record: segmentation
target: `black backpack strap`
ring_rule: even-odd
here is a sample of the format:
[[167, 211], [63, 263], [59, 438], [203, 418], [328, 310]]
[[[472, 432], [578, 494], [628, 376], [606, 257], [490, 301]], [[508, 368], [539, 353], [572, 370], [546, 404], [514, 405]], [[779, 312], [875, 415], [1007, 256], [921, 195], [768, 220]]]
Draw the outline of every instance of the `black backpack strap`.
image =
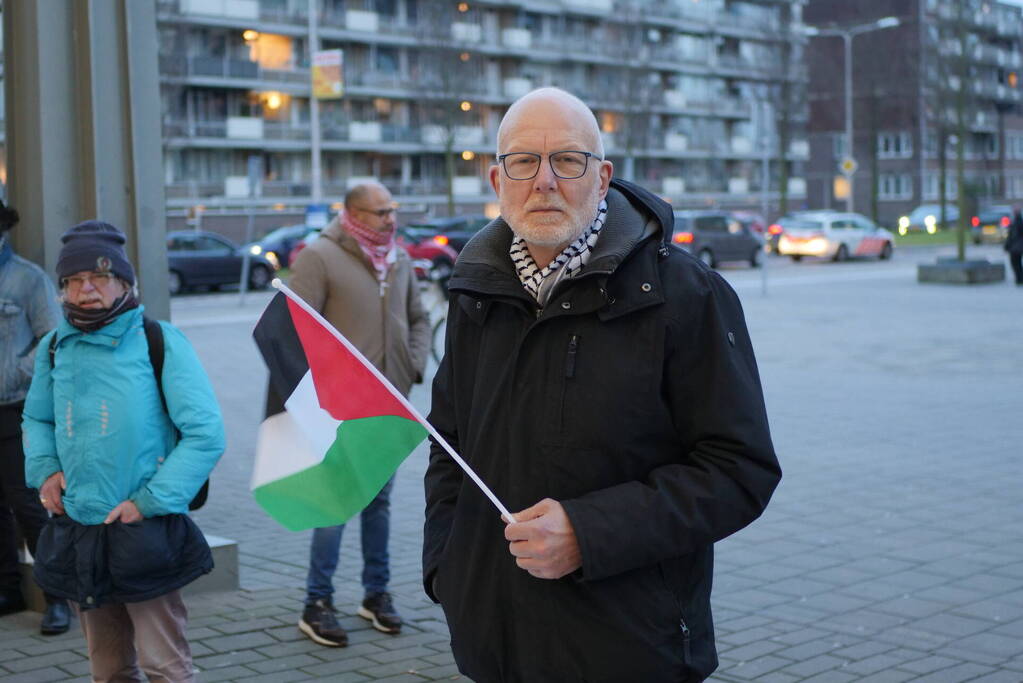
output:
[[48, 346], [48, 352], [50, 364], [51, 373], [55, 366], [55, 356], [57, 344], [57, 334], [55, 331], [52, 337]]
[[[143, 315], [143, 325], [148, 345], [149, 356], [155, 377], [158, 390], [164, 411], [169, 417], [169, 412], [162, 384], [162, 375], [165, 353], [163, 332], [159, 322]], [[202, 507], [208, 498], [209, 479], [207, 479], [189, 505], [189, 510], [193, 511]], [[180, 430], [174, 425], [176, 435], [180, 438]]]
[[164, 411], [169, 413], [162, 383], [162, 374], [165, 354], [164, 349], [164, 339], [162, 329], [158, 321], [143, 315], [143, 328], [147, 340], [149, 357], [154, 374], [159, 394]]

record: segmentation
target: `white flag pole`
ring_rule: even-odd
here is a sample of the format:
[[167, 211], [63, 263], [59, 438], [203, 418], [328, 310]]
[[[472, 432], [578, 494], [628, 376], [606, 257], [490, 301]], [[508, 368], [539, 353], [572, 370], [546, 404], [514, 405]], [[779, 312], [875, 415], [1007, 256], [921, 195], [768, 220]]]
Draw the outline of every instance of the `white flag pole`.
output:
[[321, 315], [278, 278], [272, 280], [272, 286], [283, 293], [298, 305], [330, 333], [369, 370], [446, 451], [481, 490], [502, 514], [513, 523], [517, 521], [490, 489], [448, 443], [418, 411], [386, 378], [359, 350]]

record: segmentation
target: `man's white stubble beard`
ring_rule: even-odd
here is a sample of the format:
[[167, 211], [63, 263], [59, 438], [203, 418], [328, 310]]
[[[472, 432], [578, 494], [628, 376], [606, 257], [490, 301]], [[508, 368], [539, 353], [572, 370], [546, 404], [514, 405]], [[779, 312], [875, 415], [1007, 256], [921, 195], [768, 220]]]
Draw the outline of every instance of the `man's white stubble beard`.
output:
[[600, 202], [599, 186], [594, 189], [586, 204], [592, 208], [577, 215], [569, 213], [569, 207], [563, 202], [558, 202], [556, 207], [564, 212], [557, 219], [550, 222], [534, 222], [524, 225], [509, 225], [513, 232], [528, 244], [546, 248], [551, 248], [570, 244], [590, 226], [594, 219]]

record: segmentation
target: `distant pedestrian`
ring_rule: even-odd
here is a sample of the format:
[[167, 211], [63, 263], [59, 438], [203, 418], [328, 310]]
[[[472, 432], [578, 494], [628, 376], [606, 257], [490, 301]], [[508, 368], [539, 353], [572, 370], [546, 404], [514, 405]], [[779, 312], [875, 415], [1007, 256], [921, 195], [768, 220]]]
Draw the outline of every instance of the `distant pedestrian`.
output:
[[[407, 395], [413, 384], [422, 381], [430, 344], [430, 324], [420, 296], [410, 257], [396, 242], [395, 208], [390, 192], [376, 181], [353, 187], [344, 198], [344, 211], [323, 230], [322, 237], [301, 252], [293, 264], [289, 286], [357, 347], [401, 393]], [[388, 546], [392, 478], [360, 514], [364, 597], [357, 614], [371, 621], [374, 628], [384, 633], [399, 634], [402, 623], [388, 590], [390, 576]], [[345, 630], [338, 624], [333, 603], [333, 575], [337, 566], [344, 525], [314, 529], [311, 546], [306, 601], [299, 627], [310, 639], [325, 646], [342, 647], [349, 642]]]
[[146, 319], [137, 298], [134, 270], [125, 253], [125, 234], [108, 223], [87, 220], [64, 233], [56, 267], [65, 319], [39, 342], [34, 374], [25, 402], [23, 424], [27, 482], [40, 489], [40, 501], [54, 515], [40, 535], [34, 575], [46, 591], [76, 601], [88, 649], [92, 678], [97, 681], [130, 680], [195, 681], [186, 631], [187, 613], [179, 589], [213, 568], [211, 553], [203, 535], [186, 512], [225, 448], [222, 418], [208, 378], [188, 340], [170, 324]]
[[1023, 286], [1023, 213], [1021, 213], [1021, 205], [1017, 204], [1013, 207], [1014, 214], [1004, 246], [1009, 255], [1009, 260], [1015, 276], [1015, 284], [1018, 286]]
[[[38, 492], [28, 487], [25, 481], [21, 426], [23, 404], [31, 379], [35, 356], [39, 340], [58, 324], [59, 316], [56, 291], [51, 281], [37, 265], [15, 254], [8, 239], [8, 231], [18, 223], [18, 212], [0, 202], [0, 342], [0, 616], [25, 609], [25, 601], [21, 591], [17, 541], [19, 529], [31, 553], [35, 556], [37, 539], [49, 516], [38, 499]], [[69, 630], [70, 612], [67, 601], [46, 595], [47, 607], [39, 629], [43, 635], [56, 635]]]

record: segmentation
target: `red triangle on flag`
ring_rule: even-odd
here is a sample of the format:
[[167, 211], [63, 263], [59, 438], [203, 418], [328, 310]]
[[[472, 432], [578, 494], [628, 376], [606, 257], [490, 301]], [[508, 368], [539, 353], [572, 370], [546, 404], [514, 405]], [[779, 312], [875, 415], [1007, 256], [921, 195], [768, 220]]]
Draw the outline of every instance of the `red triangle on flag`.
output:
[[365, 364], [328, 330], [295, 302], [288, 297], [287, 303], [295, 329], [302, 344], [312, 376], [320, 406], [336, 419], [343, 420], [390, 415], [418, 421]]

